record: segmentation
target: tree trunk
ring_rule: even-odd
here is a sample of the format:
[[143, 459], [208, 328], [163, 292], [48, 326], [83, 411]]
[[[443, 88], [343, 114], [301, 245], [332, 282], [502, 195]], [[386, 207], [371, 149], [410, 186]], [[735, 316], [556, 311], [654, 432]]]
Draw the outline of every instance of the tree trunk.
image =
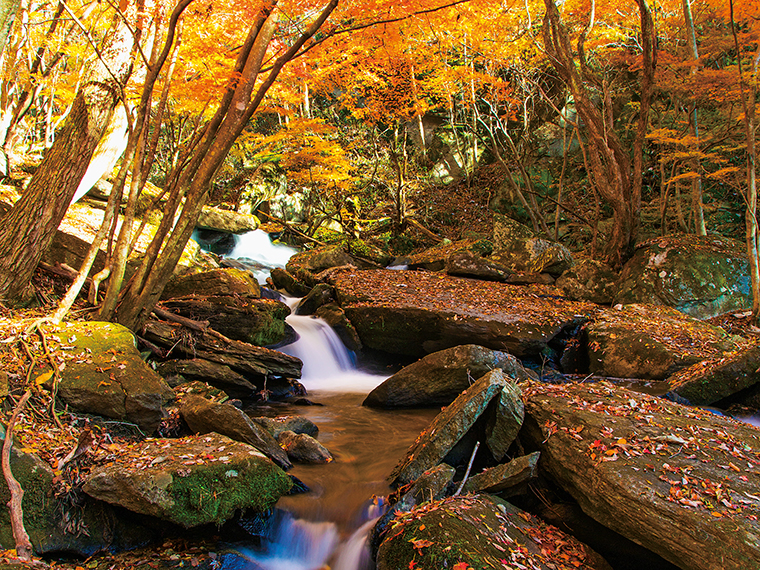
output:
[[3, 53], [6, 41], [10, 34], [13, 23], [20, 6], [20, 0], [0, 0], [0, 55]]
[[79, 184], [87, 169], [94, 151], [110, 121], [115, 106], [121, 102], [123, 88], [130, 76], [135, 35], [122, 21], [108, 48], [101, 53], [102, 57], [88, 71], [75, 99], [64, 126], [19, 200], [2, 219], [0, 230], [0, 300], [20, 300], [28, 290], [32, 275], [43, 253], [47, 250]]

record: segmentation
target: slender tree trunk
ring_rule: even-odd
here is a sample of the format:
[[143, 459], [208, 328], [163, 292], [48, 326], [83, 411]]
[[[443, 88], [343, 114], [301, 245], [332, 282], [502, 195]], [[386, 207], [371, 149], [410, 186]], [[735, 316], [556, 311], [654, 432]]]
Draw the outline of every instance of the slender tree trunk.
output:
[[0, 56], [3, 53], [7, 38], [9, 37], [14, 20], [18, 12], [20, 5], [20, 0], [0, 0]]
[[[693, 171], [698, 176], [692, 179], [692, 214], [694, 222], [695, 233], [702, 236], [706, 235], [706, 229], [704, 217], [704, 212], [702, 196], [702, 182], [700, 174], [700, 161], [697, 157], [691, 161]], [[691, 8], [690, 0], [682, 0], [684, 17], [687, 36], [687, 44], [689, 48], [689, 54], [694, 62], [691, 68], [691, 75], [695, 76], [698, 70], [697, 61], [699, 57], [694, 24]], [[695, 103], [690, 112], [690, 118], [692, 133], [695, 139], [694, 150], [699, 152], [699, 129], [697, 105]]]
[[40, 259], [49, 246], [55, 233], [88, 166], [93, 153], [110, 121], [114, 108], [120, 102], [123, 89], [131, 73], [133, 49], [136, 39], [131, 30], [122, 21], [109, 45], [88, 72], [77, 94], [67, 120], [20, 199], [3, 218], [0, 227], [0, 300], [20, 300], [28, 290], [32, 275]]

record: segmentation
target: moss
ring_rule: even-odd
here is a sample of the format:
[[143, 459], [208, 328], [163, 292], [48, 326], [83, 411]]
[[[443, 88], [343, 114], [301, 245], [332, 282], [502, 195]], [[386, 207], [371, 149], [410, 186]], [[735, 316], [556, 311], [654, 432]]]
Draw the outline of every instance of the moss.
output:
[[202, 524], [210, 520], [219, 525], [233, 516], [237, 509], [246, 508], [259, 512], [269, 509], [279, 498], [290, 490], [293, 482], [280, 468], [270, 462], [260, 461], [261, 457], [252, 457], [250, 462], [257, 462], [251, 469], [237, 470], [227, 465], [215, 465], [199, 470], [195, 470], [185, 477], [175, 475], [169, 490], [174, 502], [172, 520], [188, 528]]

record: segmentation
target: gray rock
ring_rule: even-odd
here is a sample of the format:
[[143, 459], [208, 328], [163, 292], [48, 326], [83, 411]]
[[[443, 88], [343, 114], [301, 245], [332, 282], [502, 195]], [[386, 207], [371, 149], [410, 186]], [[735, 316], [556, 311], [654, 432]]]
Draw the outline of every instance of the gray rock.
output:
[[593, 259], [581, 259], [558, 277], [555, 283], [565, 297], [573, 300], [593, 302], [599, 304], [611, 304], [617, 291], [617, 285], [618, 275], [606, 265]]
[[[490, 411], [487, 418], [485, 444], [497, 461], [501, 461], [516, 438], [519, 431], [522, 426], [524, 417], [524, 408], [521, 390], [515, 382], [508, 382], [503, 388], [494, 407]], [[516, 378], [510, 375], [513, 380], [520, 381], [531, 379], [533, 375], [528, 375]]]
[[570, 251], [563, 245], [543, 238], [535, 237], [530, 229], [515, 221], [499, 214], [494, 213], [494, 252], [491, 257], [493, 261], [503, 265], [514, 271], [520, 271], [540, 273], [548, 273], [554, 276], [560, 275], [574, 264], [574, 259]]
[[421, 434], [392, 472], [389, 478], [393, 486], [401, 486], [416, 480], [422, 473], [435, 466], [448, 454], [469, 430], [495, 397], [497, 397], [506, 383], [501, 370], [497, 369], [486, 374], [458, 397], [453, 403], [443, 410]]
[[320, 430], [312, 421], [305, 417], [301, 416], [281, 416], [273, 418], [263, 417], [253, 417], [250, 419], [264, 427], [276, 440], [283, 431], [290, 431], [299, 434], [305, 434], [316, 438]]
[[95, 468], [86, 479], [83, 489], [90, 496], [125, 508], [133, 512], [153, 516], [188, 528], [210, 523], [221, 524], [232, 517], [239, 508], [261, 513], [272, 507], [279, 497], [288, 492], [293, 484], [289, 476], [255, 448], [220, 435], [214, 433], [203, 436], [195, 436], [176, 439], [152, 439], [133, 446], [131, 452], [115, 455], [111, 463]]
[[315, 464], [328, 463], [334, 460], [329, 450], [312, 437], [304, 433], [298, 434], [288, 430], [284, 430], [278, 436], [278, 442], [286, 452], [290, 460], [297, 463]]
[[409, 407], [438, 407], [450, 404], [459, 394], [470, 386], [474, 381], [493, 369], [500, 368], [506, 376], [518, 382], [533, 377], [533, 373], [528, 371], [510, 354], [471, 344], [467, 344], [443, 350], [426, 356], [396, 373], [372, 390], [363, 402], [364, 406], [386, 408]]
[[[224, 390], [228, 390], [237, 394], [243, 393], [247, 396], [257, 390], [256, 385], [252, 383], [244, 376], [234, 371], [229, 366], [197, 358], [188, 360], [169, 360], [157, 364], [157, 372], [171, 383], [177, 384], [187, 381], [192, 382], [196, 381], [205, 382]], [[178, 383], [177, 378], [181, 379]]]
[[355, 352], [361, 350], [362, 344], [357, 331], [347, 317], [344, 311], [336, 303], [329, 303], [318, 308], [316, 312], [317, 317], [322, 318], [335, 332], [346, 347], [350, 350]]
[[319, 283], [313, 287], [311, 291], [300, 301], [295, 311], [295, 315], [314, 315], [320, 307], [333, 301], [333, 289], [330, 285], [323, 283]]
[[422, 473], [412, 484], [410, 488], [394, 506], [396, 510], [408, 511], [416, 505], [429, 501], [439, 500], [445, 497], [455, 475], [456, 470], [452, 466], [442, 463]]
[[249, 214], [243, 214], [233, 211], [204, 205], [196, 225], [200, 228], [237, 234], [255, 230], [259, 228], [259, 221], [257, 217]]
[[490, 260], [470, 251], [459, 251], [452, 254], [447, 258], [445, 268], [448, 275], [470, 277], [484, 280], [499, 281], [507, 282], [512, 272], [506, 267]]
[[256, 423], [237, 407], [227, 403], [218, 403], [212, 402], [200, 396], [190, 394], [183, 397], [180, 407], [180, 415], [194, 432], [201, 434], [215, 432], [233, 439], [253, 446], [284, 469], [288, 469], [292, 466], [286, 454], [269, 432]]
[[508, 462], [495, 467], [486, 469], [468, 479], [463, 488], [463, 493], [483, 493], [502, 494], [529, 481], [537, 476], [537, 463], [541, 452], [535, 452], [525, 456], [520, 456]]

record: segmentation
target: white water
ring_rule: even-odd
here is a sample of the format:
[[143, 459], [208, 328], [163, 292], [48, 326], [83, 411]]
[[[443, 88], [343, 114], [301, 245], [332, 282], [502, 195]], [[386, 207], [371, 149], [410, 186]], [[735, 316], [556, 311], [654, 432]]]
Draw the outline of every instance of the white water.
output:
[[[323, 520], [314, 521], [289, 515], [279, 518], [260, 550], [244, 552], [251, 565], [249, 570], [320, 570], [326, 568], [334, 570], [367, 570], [372, 568], [367, 541], [368, 534], [381, 511], [374, 502], [372, 507], [360, 516], [359, 527], [343, 542], [337, 523]], [[360, 371], [356, 368], [354, 355], [345, 347], [331, 327], [322, 319], [291, 314], [286, 320], [300, 336], [294, 344], [280, 348], [281, 351], [301, 359], [303, 366], [301, 381], [310, 393], [332, 393], [367, 394], [387, 377]], [[249, 259], [268, 267], [284, 267], [295, 250], [271, 243], [266, 232], [256, 231], [240, 236], [230, 257]], [[337, 453], [335, 463], [323, 467], [338, 473], [347, 467], [356, 469], [351, 465], [357, 458]], [[286, 297], [287, 304], [294, 310], [300, 299]], [[352, 481], [352, 487], [374, 482]], [[344, 500], [343, 508], [351, 508], [352, 500]], [[331, 489], [317, 494], [331, 497]], [[267, 275], [256, 275], [261, 283]], [[307, 484], [311, 484], [308, 478], [303, 477]]]

